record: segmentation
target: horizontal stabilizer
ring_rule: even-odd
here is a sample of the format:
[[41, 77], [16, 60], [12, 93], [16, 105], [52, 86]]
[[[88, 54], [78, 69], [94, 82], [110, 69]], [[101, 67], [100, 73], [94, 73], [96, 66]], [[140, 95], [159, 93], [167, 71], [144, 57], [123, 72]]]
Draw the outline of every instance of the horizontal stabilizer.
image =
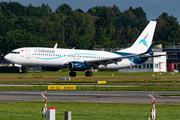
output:
[[163, 56], [166, 56], [168, 54], [161, 54], [159, 55], [155, 55], [145, 56], [141, 56], [141, 58], [148, 58], [146, 57], [150, 58]]

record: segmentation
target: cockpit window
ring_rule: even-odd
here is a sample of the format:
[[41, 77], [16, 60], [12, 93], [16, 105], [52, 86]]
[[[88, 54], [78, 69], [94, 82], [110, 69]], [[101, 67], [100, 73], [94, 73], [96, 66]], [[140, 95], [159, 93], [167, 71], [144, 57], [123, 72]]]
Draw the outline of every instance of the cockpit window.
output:
[[11, 53], [16, 54], [20, 54], [20, 52], [11, 51]]

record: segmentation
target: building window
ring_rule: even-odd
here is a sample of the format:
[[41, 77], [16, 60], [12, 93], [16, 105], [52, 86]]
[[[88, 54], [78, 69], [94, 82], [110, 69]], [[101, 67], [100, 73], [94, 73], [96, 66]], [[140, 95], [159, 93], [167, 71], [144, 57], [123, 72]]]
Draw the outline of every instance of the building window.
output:
[[155, 68], [158, 68], [159, 66], [159, 64], [155, 64]]
[[143, 68], [146, 68], [146, 64], [143, 64]]
[[173, 58], [177, 58], [177, 53], [173, 53]]
[[177, 59], [178, 58], [177, 53], [168, 53], [168, 59]]
[[147, 64], [147, 68], [149, 68], [149, 64]]
[[150, 64], [150, 68], [153, 68], [153, 64]]

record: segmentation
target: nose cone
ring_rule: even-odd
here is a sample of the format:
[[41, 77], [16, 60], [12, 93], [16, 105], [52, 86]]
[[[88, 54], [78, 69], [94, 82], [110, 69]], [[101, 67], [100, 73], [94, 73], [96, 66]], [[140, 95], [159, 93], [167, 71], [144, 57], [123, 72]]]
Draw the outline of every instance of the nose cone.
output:
[[10, 62], [10, 55], [8, 54], [4, 56], [4, 58], [5, 60]]

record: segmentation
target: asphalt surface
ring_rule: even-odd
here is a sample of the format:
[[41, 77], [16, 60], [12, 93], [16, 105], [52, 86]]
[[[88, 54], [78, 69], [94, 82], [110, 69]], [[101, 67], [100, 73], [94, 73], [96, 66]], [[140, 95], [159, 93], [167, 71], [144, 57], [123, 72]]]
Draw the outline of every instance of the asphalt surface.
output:
[[[151, 99], [149, 95], [150, 92], [151, 94], [151, 91], [46, 91], [47, 101], [52, 101], [71, 102], [94, 102], [113, 103], [151, 103]], [[42, 101], [43, 99], [42, 95], [40, 94], [44, 91], [0, 91], [0, 101]], [[155, 91], [153, 92], [156, 100], [156, 104], [180, 104], [180, 96], [167, 97], [163, 97], [159, 95], [166, 94], [180, 94], [180, 92], [178, 91]]]

